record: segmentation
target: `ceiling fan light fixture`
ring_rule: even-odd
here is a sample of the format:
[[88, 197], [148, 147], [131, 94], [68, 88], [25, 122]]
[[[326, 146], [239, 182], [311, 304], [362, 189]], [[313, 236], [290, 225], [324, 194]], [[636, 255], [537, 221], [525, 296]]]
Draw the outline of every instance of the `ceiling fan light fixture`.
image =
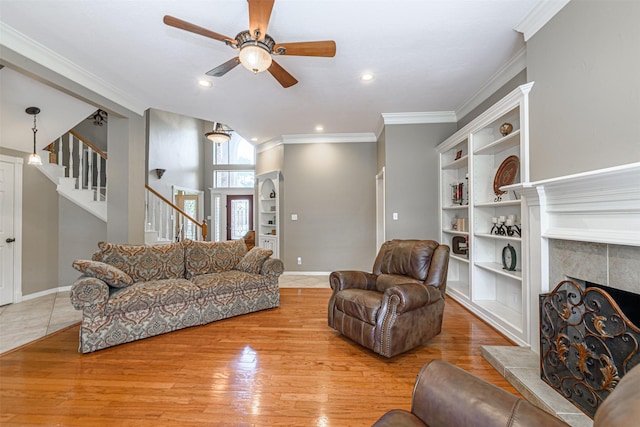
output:
[[240, 63], [248, 70], [255, 74], [268, 70], [272, 63], [272, 58], [269, 51], [259, 43], [247, 44], [242, 47], [239, 54]]

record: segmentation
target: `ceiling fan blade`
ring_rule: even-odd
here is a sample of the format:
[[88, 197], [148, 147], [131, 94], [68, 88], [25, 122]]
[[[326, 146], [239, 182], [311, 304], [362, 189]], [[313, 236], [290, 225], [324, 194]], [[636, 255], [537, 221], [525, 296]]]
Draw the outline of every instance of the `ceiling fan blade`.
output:
[[[248, 0], [249, 6], [249, 17], [250, 23], [249, 27], [251, 36], [259, 40], [263, 40], [266, 33], [272, 10], [275, 0]], [[255, 37], [257, 30], [259, 35], [260, 36]]]
[[290, 74], [275, 61], [271, 61], [273, 62], [268, 70], [275, 79], [285, 88], [295, 85], [298, 81]]
[[215, 32], [169, 15], [164, 15], [163, 22], [167, 25], [197, 34], [214, 39], [219, 41], [226, 42], [236, 45], [237, 41], [234, 39]]
[[284, 43], [279, 43], [275, 45], [273, 50], [276, 54], [294, 56], [307, 56], [330, 57], [334, 57], [336, 53], [336, 45], [335, 41], [329, 40], [327, 41], [314, 41], [306, 42]]
[[239, 57], [235, 57], [226, 62], [211, 70], [206, 73], [207, 75], [217, 77], [221, 77], [234, 68], [240, 63]]

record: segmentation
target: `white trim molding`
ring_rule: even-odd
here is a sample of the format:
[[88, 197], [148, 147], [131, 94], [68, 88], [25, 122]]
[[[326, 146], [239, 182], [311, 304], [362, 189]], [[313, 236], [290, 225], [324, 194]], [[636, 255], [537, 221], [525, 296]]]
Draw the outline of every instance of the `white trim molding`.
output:
[[434, 112], [415, 112], [393, 113], [381, 113], [384, 125], [411, 124], [445, 123], [453, 123], [457, 122], [457, 117], [455, 111], [438, 111]]
[[544, 220], [541, 236], [547, 238], [623, 245], [640, 246], [640, 166], [640, 162], [524, 184], [523, 191], [527, 194], [537, 194], [540, 201], [540, 213]]
[[455, 113], [458, 118], [463, 118], [479, 105], [526, 68], [526, 47], [523, 47], [487, 81], [472, 95], [457, 108]]
[[262, 152], [276, 147], [283, 144], [287, 145], [294, 144], [334, 143], [373, 143], [377, 142], [376, 134], [372, 133], [346, 133], [324, 134], [291, 134], [279, 136], [256, 146], [256, 152]]
[[514, 27], [514, 30], [523, 34], [525, 43], [527, 41], [560, 11], [571, 0], [543, 0], [538, 3], [524, 19], [521, 23]]
[[99, 94], [140, 115], [144, 115], [144, 111], [148, 109], [138, 100], [132, 97], [127, 93], [93, 74], [43, 45], [0, 21], [0, 46], [12, 50], [37, 63]]

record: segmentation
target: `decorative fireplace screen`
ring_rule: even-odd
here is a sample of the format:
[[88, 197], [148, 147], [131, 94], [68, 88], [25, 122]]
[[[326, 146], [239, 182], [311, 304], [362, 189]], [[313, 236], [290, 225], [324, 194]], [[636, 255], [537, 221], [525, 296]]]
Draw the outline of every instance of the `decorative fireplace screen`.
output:
[[593, 418], [597, 408], [615, 387], [623, 375], [640, 362], [639, 346], [640, 338], [640, 329], [628, 320], [617, 304], [605, 290], [593, 287], [585, 288], [576, 283], [568, 280], [560, 283], [552, 292], [540, 295], [540, 311], [541, 343], [540, 348], [541, 378], [552, 387], [588, 415]]

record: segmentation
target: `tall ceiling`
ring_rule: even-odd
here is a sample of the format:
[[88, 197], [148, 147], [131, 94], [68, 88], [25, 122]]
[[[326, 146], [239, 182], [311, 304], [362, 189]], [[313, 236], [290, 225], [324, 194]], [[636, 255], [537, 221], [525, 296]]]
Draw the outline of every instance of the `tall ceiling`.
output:
[[[208, 77], [204, 73], [237, 55], [236, 51], [221, 42], [164, 25], [163, 16], [168, 14], [233, 38], [239, 32], [248, 28], [248, 3], [244, 0], [115, 0], [100, 2], [89, 0], [0, 0], [0, 23], [14, 35], [34, 43], [40, 50], [63, 60], [90, 83], [114, 89], [112, 99], [138, 113], [154, 108], [228, 125], [247, 139], [256, 138], [258, 144], [283, 135], [315, 134], [318, 124], [329, 134], [376, 132], [382, 113], [459, 111], [472, 96], [524, 47], [523, 36], [514, 29], [537, 4], [535, 0], [276, 0], [267, 31], [277, 42], [335, 40], [338, 49], [335, 57], [280, 57], [276, 60], [300, 82], [286, 90], [267, 72], [254, 75], [240, 66], [221, 77]], [[210, 89], [196, 85], [199, 78], [207, 78], [214, 84]], [[376, 78], [367, 82], [358, 79], [363, 72], [372, 72]], [[26, 98], [20, 111], [39, 100]]]

